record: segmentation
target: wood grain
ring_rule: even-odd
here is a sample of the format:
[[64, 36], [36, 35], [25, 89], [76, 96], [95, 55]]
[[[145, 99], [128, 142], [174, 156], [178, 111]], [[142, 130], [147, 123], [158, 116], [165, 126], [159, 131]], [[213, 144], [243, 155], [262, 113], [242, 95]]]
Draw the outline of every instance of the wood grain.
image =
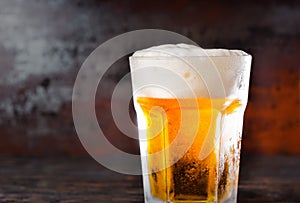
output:
[[[135, 176], [119, 174], [104, 168], [93, 160], [88, 158], [74, 158], [70, 159], [62, 158], [24, 158], [0, 157], [0, 202], [61, 202], [65, 203], [86, 202], [130, 202], [134, 203], [143, 202], [143, 198], [142, 181], [141, 176]], [[238, 202], [300, 202], [300, 157], [246, 157], [242, 159], [239, 185]]]

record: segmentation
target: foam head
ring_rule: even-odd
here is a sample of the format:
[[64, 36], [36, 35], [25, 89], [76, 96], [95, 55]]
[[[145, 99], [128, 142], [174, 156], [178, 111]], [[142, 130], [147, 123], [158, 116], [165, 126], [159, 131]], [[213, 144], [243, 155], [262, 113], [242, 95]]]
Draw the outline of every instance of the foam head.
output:
[[130, 64], [133, 88], [134, 96], [139, 96], [159, 98], [191, 98], [195, 97], [202, 98], [224, 98], [237, 97], [241, 99], [247, 99], [251, 60], [251, 55], [239, 50], [213, 49], [203, 49], [194, 45], [182, 44], [171, 45], [171, 44], [152, 47], [135, 52], [130, 59]]

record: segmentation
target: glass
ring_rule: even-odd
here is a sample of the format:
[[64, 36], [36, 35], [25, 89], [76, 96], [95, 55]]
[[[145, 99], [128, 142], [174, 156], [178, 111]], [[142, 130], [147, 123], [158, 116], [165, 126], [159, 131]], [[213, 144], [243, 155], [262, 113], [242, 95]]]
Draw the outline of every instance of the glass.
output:
[[243, 119], [244, 112], [247, 101], [251, 60], [251, 56], [243, 52], [242, 55], [195, 56], [191, 57], [187, 56], [134, 56], [130, 57], [130, 62], [134, 100], [134, 104], [137, 116], [142, 164], [145, 203], [160, 203], [164, 202], [181, 203], [204, 202], [237, 202], [237, 194], [239, 166]]

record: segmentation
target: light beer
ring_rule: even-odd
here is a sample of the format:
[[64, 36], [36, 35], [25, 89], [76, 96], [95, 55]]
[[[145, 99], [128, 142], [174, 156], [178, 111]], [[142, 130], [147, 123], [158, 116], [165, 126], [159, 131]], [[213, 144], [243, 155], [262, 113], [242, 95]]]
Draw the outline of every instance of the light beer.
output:
[[144, 194], [146, 203], [198, 203], [202, 202], [227, 203], [233, 203], [237, 201], [237, 192], [241, 141], [242, 135], [243, 117], [247, 101], [250, 72], [251, 56], [243, 51], [236, 50], [210, 49], [206, 50], [196, 46], [183, 44], [163, 45], [135, 52], [130, 59], [134, 104], [137, 115], [143, 175]]
[[[147, 153], [151, 154], [156, 152], [165, 150], [178, 134], [178, 130], [181, 125], [183, 129], [189, 128], [194, 125], [199, 127], [198, 131], [193, 143], [184, 156], [175, 164], [158, 172], [154, 172], [149, 175], [150, 183], [150, 189], [153, 196], [164, 201], [181, 202], [214, 202], [217, 196], [221, 199], [226, 197], [233, 189], [233, 185], [231, 185], [231, 179], [236, 179], [237, 167], [239, 163], [239, 159], [232, 160], [232, 157], [239, 157], [240, 138], [235, 139], [230, 147], [232, 151], [226, 152], [220, 152], [220, 140], [222, 137], [217, 133], [221, 131], [214, 129], [209, 131], [210, 127], [215, 128], [224, 125], [221, 119], [217, 119], [218, 116], [225, 117], [238, 111], [241, 106], [240, 100], [213, 99], [197, 98], [197, 103], [198, 109], [195, 109], [195, 104], [189, 104], [189, 99], [179, 99], [185, 104], [180, 106], [178, 99], [167, 99], [140, 97], [136, 100], [140, 106], [147, 121], [148, 126], [147, 133], [148, 140]], [[199, 156], [205, 139], [215, 140], [214, 147], [205, 159], [199, 161]], [[165, 157], [161, 156], [161, 160], [152, 160], [148, 158], [148, 169], [150, 172], [157, 168], [158, 161], [162, 162], [172, 159], [172, 154], [165, 154]], [[181, 124], [181, 113], [196, 114], [199, 116], [199, 120], [195, 124], [195, 120], [188, 120]], [[219, 153], [226, 159], [224, 167], [220, 166]], [[229, 171], [229, 165], [234, 165], [235, 167]], [[189, 130], [182, 130], [181, 133], [188, 133]], [[158, 134], [157, 129], [161, 129]], [[212, 138], [207, 138], [207, 136], [212, 136]], [[211, 107], [214, 102], [214, 108]], [[190, 137], [188, 134], [184, 137]], [[162, 107], [156, 109], [157, 106]], [[230, 161], [234, 163], [226, 163]]]

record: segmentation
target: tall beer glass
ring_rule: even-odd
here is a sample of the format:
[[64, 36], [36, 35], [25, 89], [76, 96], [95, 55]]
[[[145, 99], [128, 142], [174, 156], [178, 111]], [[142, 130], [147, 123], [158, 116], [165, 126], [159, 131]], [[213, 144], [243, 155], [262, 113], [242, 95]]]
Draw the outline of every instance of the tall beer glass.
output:
[[163, 45], [136, 52], [130, 59], [134, 104], [137, 116], [142, 164], [145, 203], [160, 203], [164, 202], [175, 203], [211, 202], [236, 202], [237, 194], [240, 152], [244, 111], [247, 101], [251, 60], [251, 55], [239, 50], [210, 49], [206, 50], [192, 45], [179, 44], [177, 45]]

